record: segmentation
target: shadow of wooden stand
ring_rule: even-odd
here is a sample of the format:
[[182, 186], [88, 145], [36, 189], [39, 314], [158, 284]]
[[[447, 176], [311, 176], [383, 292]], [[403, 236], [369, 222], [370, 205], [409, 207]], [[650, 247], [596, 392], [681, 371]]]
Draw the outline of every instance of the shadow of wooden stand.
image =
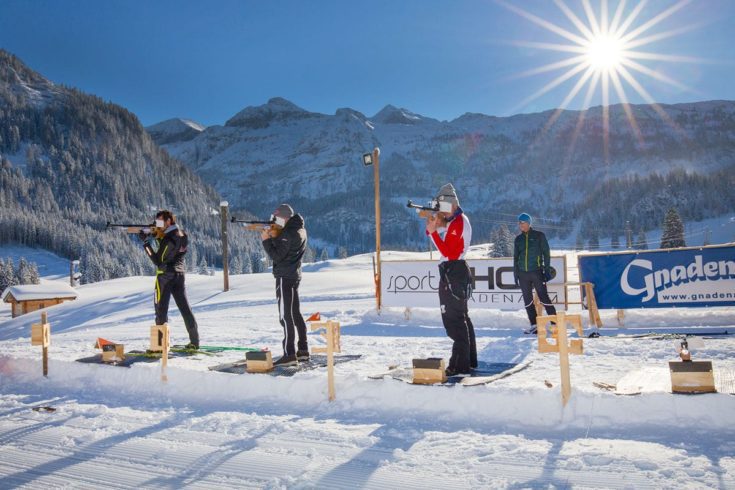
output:
[[[537, 316], [538, 353], [558, 353], [560, 362], [562, 401], [565, 407], [571, 395], [571, 387], [569, 363], [569, 354], [579, 355], [583, 354], [583, 338], [568, 340], [567, 324], [571, 324], [580, 338], [584, 336], [581, 317], [579, 314], [568, 315], [563, 310], [555, 315]], [[551, 321], [557, 325], [551, 327], [551, 338], [555, 339], [556, 343], [549, 342], [549, 336], [547, 332], [547, 325]]]

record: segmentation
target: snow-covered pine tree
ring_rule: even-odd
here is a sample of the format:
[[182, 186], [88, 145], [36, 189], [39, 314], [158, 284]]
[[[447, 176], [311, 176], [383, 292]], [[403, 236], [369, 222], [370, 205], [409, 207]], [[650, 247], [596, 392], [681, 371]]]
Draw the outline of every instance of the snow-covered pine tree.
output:
[[37, 264], [35, 262], [31, 262], [29, 265], [29, 277], [30, 281], [29, 284], [39, 284], [40, 282], [40, 277]]
[[197, 272], [198, 274], [205, 275], [209, 275], [209, 268], [205, 257], [202, 257], [202, 258], [198, 267]]
[[8, 257], [5, 266], [4, 275], [6, 286], [7, 287], [13, 286], [19, 284], [19, 280], [16, 274], [16, 268], [15, 270], [13, 259], [10, 257]]
[[648, 248], [647, 239], [645, 231], [642, 228], [639, 232], [637, 237], [634, 243], [634, 248], [638, 249], [639, 250], [647, 250]]
[[242, 270], [244, 274], [252, 274], [253, 272], [253, 265], [252, 261], [251, 256], [249, 253], [245, 252], [243, 255], [243, 268]]
[[304, 263], [312, 263], [316, 261], [316, 250], [313, 248], [307, 245], [302, 259]]
[[324, 249], [323, 247], [320, 257], [319, 261], [325, 261], [329, 259], [329, 253], [326, 247]]
[[514, 240], [515, 238], [506, 224], [501, 224], [499, 228], [499, 237], [500, 245], [496, 248], [502, 253], [502, 257], [513, 257]]
[[243, 265], [242, 260], [239, 255], [235, 255], [230, 262], [229, 272], [234, 275], [238, 275], [243, 273]]
[[0, 257], [0, 293], [2, 293], [8, 286], [8, 281], [6, 277], [5, 270], [5, 264], [4, 260]]
[[496, 226], [490, 231], [489, 242], [493, 245], [489, 253], [489, 257], [502, 257], [498, 249], [498, 245], [500, 240], [499, 235], [499, 230]]
[[338, 257], [341, 259], [346, 259], [348, 256], [348, 252], [346, 248], [347, 247], [341, 246], [338, 250]]
[[21, 257], [19, 261], [18, 267], [16, 273], [17, 279], [18, 277], [19, 284], [33, 284], [33, 279], [31, 273], [30, 265], [25, 257]]
[[660, 247], [668, 249], [671, 248], [686, 247], [684, 237], [684, 226], [680, 217], [675, 208], [670, 208], [666, 215], [663, 224], [663, 232]]

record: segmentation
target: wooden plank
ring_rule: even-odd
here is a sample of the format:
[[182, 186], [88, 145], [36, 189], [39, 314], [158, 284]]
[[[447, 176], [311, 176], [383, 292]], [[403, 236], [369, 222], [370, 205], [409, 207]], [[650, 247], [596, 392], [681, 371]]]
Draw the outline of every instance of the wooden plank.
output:
[[565, 312], [557, 312], [558, 323], [557, 321], [557, 344], [559, 349], [562, 393], [562, 402], [565, 407], [571, 395], [571, 388], [568, 351], [566, 324]]

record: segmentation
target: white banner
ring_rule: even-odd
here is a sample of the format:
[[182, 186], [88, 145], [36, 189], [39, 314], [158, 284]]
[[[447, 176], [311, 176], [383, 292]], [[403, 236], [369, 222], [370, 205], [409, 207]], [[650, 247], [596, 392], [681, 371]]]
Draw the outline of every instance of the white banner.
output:
[[[407, 307], [439, 307], [438, 292], [439, 278], [438, 261], [381, 261], [381, 288], [382, 306]], [[522, 309], [524, 305], [521, 290], [514, 285], [512, 258], [467, 260], [468, 264], [472, 271], [474, 280], [474, 291], [469, 303], [470, 308], [490, 308], [506, 310]], [[562, 304], [566, 301], [563, 283], [566, 281], [565, 257], [552, 257], [552, 265], [557, 271], [556, 277], [547, 284], [550, 297], [555, 304]]]

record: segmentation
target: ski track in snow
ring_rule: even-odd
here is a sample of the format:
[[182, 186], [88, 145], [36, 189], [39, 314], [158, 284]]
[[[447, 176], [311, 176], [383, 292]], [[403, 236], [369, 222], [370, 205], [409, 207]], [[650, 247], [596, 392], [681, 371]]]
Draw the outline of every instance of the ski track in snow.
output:
[[[507, 362], [534, 361], [526, 370], [482, 387], [432, 387], [366, 378], [395, 364], [408, 366], [412, 357], [447, 357], [451, 346], [436, 310], [413, 309], [409, 318], [398, 308], [375, 313], [369, 255], [307, 267], [300, 291], [304, 316], [316, 311], [342, 323], [342, 353], [364, 356], [336, 367], [336, 402], [328, 403], [325, 369], [299, 373], [291, 378], [209, 372], [206, 367], [244, 357], [241, 351], [169, 360], [168, 383], [160, 382], [160, 363], [138, 363], [128, 369], [73, 362], [95, 353], [92, 347], [97, 336], [124, 343], [126, 351], [146, 348], [152, 317], [152, 277], [125, 278], [81, 287], [79, 300], [48, 309], [52, 332], [48, 379], [41, 375], [40, 348], [29, 346], [29, 324], [38, 321], [38, 313], [13, 319], [3, 310], [0, 321], [0, 488], [134, 488], [671, 488], [735, 488], [735, 396], [721, 394], [688, 396], [667, 394], [664, 383], [638, 396], [618, 396], [595, 387], [593, 381], [615, 384], [632, 370], [662, 367], [675, 358], [674, 341], [607, 337], [585, 340], [585, 355], [571, 357], [572, 398], [564, 410], [560, 401], [558, 358], [537, 353], [535, 339], [521, 334], [526, 313], [472, 310], [481, 361]], [[187, 286], [204, 344], [268, 347], [278, 356], [282, 331], [278, 321], [273, 278], [268, 274], [231, 277], [231, 292], [221, 293], [221, 277], [187, 276]], [[690, 331], [733, 330], [735, 312], [732, 308], [630, 311], [626, 315], [626, 328], [605, 328], [602, 334], [639, 333], [664, 325]], [[733, 337], [709, 338], [694, 358], [713, 360], [716, 368], [735, 369]], [[187, 340], [180, 316], [172, 305], [170, 320], [174, 344]], [[602, 311], [604, 325], [617, 325], [615, 311]], [[32, 406], [55, 406], [54, 413], [33, 412]], [[323, 343], [319, 336], [309, 333], [311, 346]]]

